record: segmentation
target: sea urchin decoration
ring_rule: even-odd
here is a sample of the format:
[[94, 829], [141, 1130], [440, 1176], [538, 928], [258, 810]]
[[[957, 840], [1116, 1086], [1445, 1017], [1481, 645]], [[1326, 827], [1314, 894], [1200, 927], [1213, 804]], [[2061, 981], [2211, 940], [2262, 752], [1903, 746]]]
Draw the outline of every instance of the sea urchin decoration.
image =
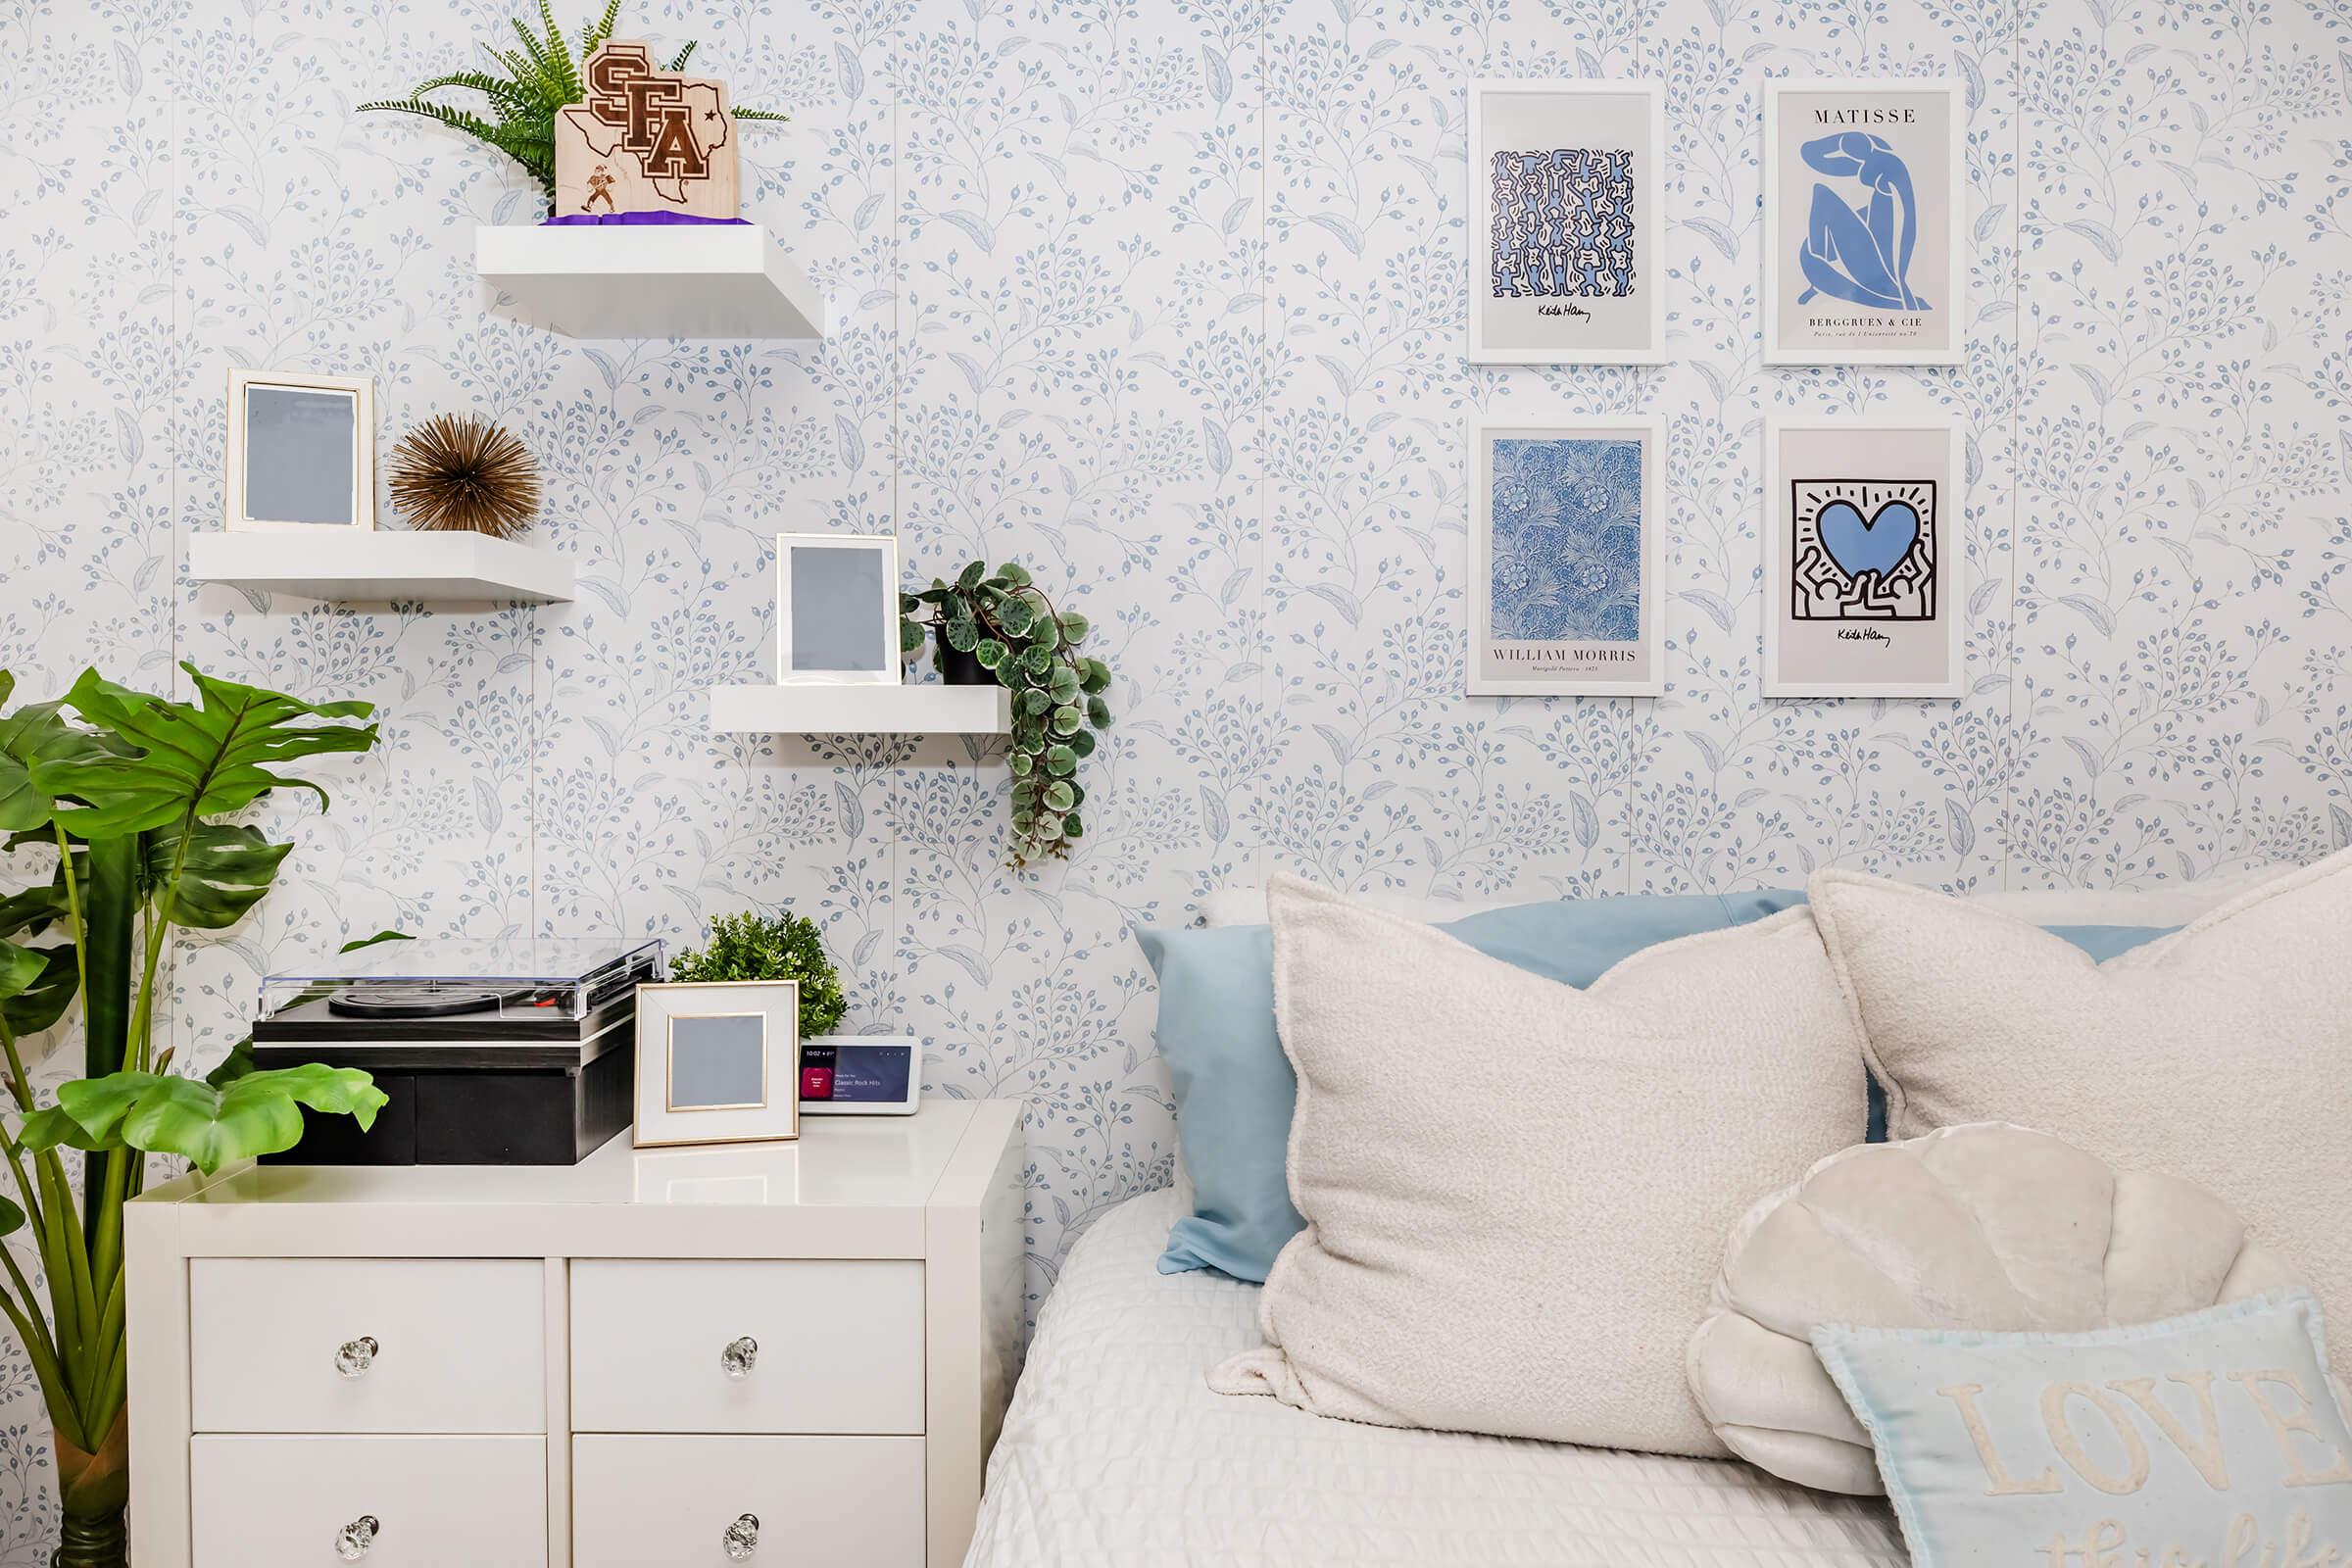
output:
[[528, 449], [508, 431], [481, 417], [444, 414], [430, 418], [404, 437], [395, 450], [389, 483], [393, 501], [415, 529], [474, 531], [501, 538], [517, 534], [535, 518], [540, 501], [540, 476]]

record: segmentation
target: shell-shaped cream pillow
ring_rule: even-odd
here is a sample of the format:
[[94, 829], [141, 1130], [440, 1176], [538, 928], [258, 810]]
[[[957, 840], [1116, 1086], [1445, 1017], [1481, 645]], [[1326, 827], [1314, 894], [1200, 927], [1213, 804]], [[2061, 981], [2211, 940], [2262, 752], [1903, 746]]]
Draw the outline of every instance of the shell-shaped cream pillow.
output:
[[1696, 1402], [1722, 1442], [1738, 1455], [1778, 1476], [1819, 1490], [1868, 1495], [1884, 1491], [1869, 1439], [1817, 1358], [1809, 1338], [1818, 1324], [2063, 1333], [2156, 1321], [2302, 1282], [2284, 1261], [2252, 1243], [2236, 1214], [2200, 1187], [2152, 1171], [2123, 1171], [2052, 1136], [1997, 1123], [1946, 1128], [1907, 1142], [1855, 1147], [1819, 1161], [1798, 1185], [1755, 1205], [1733, 1229], [1709, 1312], [1690, 1344], [1687, 1367]]

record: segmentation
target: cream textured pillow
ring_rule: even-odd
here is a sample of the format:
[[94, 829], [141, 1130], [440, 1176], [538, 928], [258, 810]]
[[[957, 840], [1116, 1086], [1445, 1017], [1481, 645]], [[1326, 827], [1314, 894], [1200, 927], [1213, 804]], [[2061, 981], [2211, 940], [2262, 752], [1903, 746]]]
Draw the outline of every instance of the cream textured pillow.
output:
[[1949, 1125], [1997, 1119], [2042, 1128], [2123, 1167], [2164, 1170], [2203, 1186], [2235, 1208], [2258, 1238], [2310, 1279], [2329, 1323], [2352, 1327], [2352, 851], [2272, 880], [2175, 933], [2097, 965], [2057, 936], [1937, 894], [1839, 870], [1813, 879], [1811, 904], [1888, 1101], [1889, 1136], [1898, 1140]]
[[2158, 1321], [2300, 1282], [2278, 1256], [2247, 1242], [2244, 1224], [2211, 1194], [2168, 1174], [2123, 1171], [2053, 1137], [2010, 1126], [1983, 1124], [1943, 1130], [1910, 1142], [1850, 1148], [1820, 1161], [1798, 1186], [1759, 1203], [1732, 1232], [1710, 1314], [1691, 1340], [1688, 1370], [1696, 1398], [1731, 1450], [1779, 1477], [1821, 1490], [1876, 1495], [1884, 1489], [1870, 1440], [1815, 1352], [1811, 1337], [1820, 1327], [2069, 1333]]
[[1818, 1158], [1864, 1137], [1858, 1042], [1806, 910], [1648, 948], [1578, 991], [1486, 956], [1429, 926], [1355, 906], [1306, 883], [1283, 878], [1270, 888], [1278, 1025], [1299, 1086], [1287, 1152], [1291, 1193], [1307, 1225], [1278, 1255], [1258, 1304], [1267, 1347], [1229, 1358], [1209, 1378], [1222, 1394], [1267, 1394], [1305, 1410], [1384, 1425], [1472, 1431], [1711, 1457], [1727, 1452], [1690, 1397], [1684, 1349], [1705, 1310], [1728, 1228], [1762, 1195], [1793, 1181]]

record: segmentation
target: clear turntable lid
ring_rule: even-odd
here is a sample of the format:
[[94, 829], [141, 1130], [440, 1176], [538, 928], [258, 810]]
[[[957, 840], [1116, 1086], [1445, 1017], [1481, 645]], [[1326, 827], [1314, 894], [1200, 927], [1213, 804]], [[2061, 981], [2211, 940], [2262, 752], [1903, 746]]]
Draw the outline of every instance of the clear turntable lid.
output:
[[450, 939], [381, 942], [350, 953], [325, 955], [267, 976], [263, 988], [266, 1013], [320, 997], [367, 997], [374, 1005], [396, 1008], [405, 995], [423, 1004], [466, 991], [483, 999], [471, 1010], [502, 1012], [522, 1004], [543, 1018], [552, 1010], [577, 1018], [627, 987], [661, 977], [662, 942], [605, 938]]

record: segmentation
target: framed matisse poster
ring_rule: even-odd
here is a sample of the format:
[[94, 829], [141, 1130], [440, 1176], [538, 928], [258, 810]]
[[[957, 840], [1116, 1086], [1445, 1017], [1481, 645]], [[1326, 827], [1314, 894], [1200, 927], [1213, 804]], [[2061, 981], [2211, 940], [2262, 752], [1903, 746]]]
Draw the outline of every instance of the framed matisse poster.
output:
[[1965, 360], [1964, 141], [1959, 85], [1948, 78], [1801, 78], [1768, 81], [1764, 96], [1764, 363], [1771, 365], [1961, 365]]
[[1658, 83], [1572, 78], [1525, 79], [1473, 79], [1469, 93], [1468, 361], [1486, 364], [1662, 363], [1665, 357], [1663, 220], [1663, 93]]
[[1964, 694], [1964, 597], [1961, 591], [1965, 508], [1961, 424], [1956, 418], [1929, 417], [1896, 421], [1769, 419], [1766, 434], [1764, 696], [1792, 698], [1958, 698]]
[[1664, 691], [1661, 476], [1667, 451], [1666, 421], [1658, 416], [1629, 416], [1544, 421], [1470, 421], [1472, 506], [1469, 518], [1470, 639], [1467, 689], [1470, 695], [1655, 696]]

